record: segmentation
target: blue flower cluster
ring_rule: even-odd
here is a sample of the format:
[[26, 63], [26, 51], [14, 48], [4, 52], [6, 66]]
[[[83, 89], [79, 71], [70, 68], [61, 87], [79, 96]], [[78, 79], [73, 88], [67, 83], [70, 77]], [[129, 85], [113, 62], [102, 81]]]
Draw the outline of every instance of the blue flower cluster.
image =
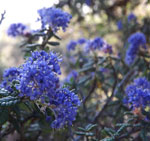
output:
[[82, 45], [82, 44], [86, 43], [87, 39], [83, 38], [80, 38], [80, 40], [79, 38], [77, 42]]
[[112, 52], [112, 46], [107, 43], [100, 37], [97, 37], [92, 40], [88, 40], [84, 38], [81, 38], [76, 41], [73, 41], [69, 42], [68, 46], [67, 44], [67, 49], [68, 51], [73, 50], [75, 50], [76, 46], [79, 45], [84, 45], [84, 50], [87, 52], [98, 50], [100, 50], [104, 52], [104, 53], [108, 53], [111, 54]]
[[100, 50], [104, 44], [104, 41], [101, 37], [97, 37], [95, 38], [88, 43], [88, 46], [89, 50], [94, 50], [99, 49]]
[[85, 3], [89, 6], [91, 6], [91, 2], [92, 4], [91, 0], [85, 0]]
[[79, 75], [79, 73], [77, 71], [73, 70], [68, 74], [68, 75], [66, 79], [65, 78], [65, 82], [70, 82], [70, 81], [73, 77], [74, 80], [78, 80], [77, 79]]
[[27, 30], [27, 26], [21, 23], [14, 23], [13, 25], [12, 23], [8, 29], [7, 33], [8, 35], [14, 37], [19, 36], [23, 36], [28, 33], [25, 31]]
[[142, 48], [146, 49], [146, 39], [144, 34], [142, 33], [138, 32], [133, 34], [128, 38], [128, 43], [130, 44], [126, 53], [126, 55], [125, 60], [126, 64], [131, 65], [134, 61], [136, 57], [138, 52], [139, 52], [140, 47], [144, 47]]
[[52, 27], [50, 28], [54, 31], [52, 32], [56, 32], [61, 28], [62, 28], [64, 32], [68, 26], [69, 23], [72, 17], [69, 13], [65, 12], [60, 9], [52, 7], [50, 8], [45, 8], [38, 10], [38, 14], [39, 14], [42, 25], [42, 28], [46, 28], [47, 26]]
[[122, 21], [120, 19], [117, 23], [117, 26], [118, 30], [122, 30], [123, 26]]
[[125, 90], [127, 97], [125, 101], [126, 101], [125, 103], [129, 104], [131, 109], [134, 110], [136, 108], [142, 108], [143, 111], [147, 106], [150, 106], [150, 83], [145, 77], [142, 77], [135, 79], [133, 83], [127, 86], [126, 91]]
[[67, 49], [68, 51], [75, 50], [76, 46], [77, 46], [77, 42], [73, 40], [71, 40], [67, 46]]
[[61, 88], [60, 86], [59, 79], [58, 75], [61, 74], [59, 62], [60, 64], [61, 60], [56, 54], [52, 52], [48, 53], [44, 51], [36, 51], [32, 53], [31, 57], [29, 57], [23, 65], [18, 68], [11, 68], [5, 71], [4, 75], [4, 79], [1, 85], [6, 89], [10, 91], [11, 91], [11, 83], [15, 80], [19, 81], [15, 88], [19, 91], [19, 96], [22, 97], [28, 97], [32, 100], [40, 100], [44, 103], [49, 105], [55, 114], [55, 119], [52, 123], [51, 126], [54, 128], [61, 128], [65, 125], [71, 125], [75, 118], [77, 111], [77, 107], [80, 105], [80, 101], [77, 95], [70, 91], [66, 88]]
[[39, 51], [41, 52], [35, 51], [37, 52], [33, 52], [31, 57], [29, 57], [27, 61], [22, 65], [20, 71], [21, 71], [20, 78], [20, 84], [18, 87], [18, 88], [20, 92], [20, 96], [28, 96], [32, 100], [39, 98], [40, 98], [44, 99], [43, 94], [49, 96], [53, 94], [59, 85], [59, 79], [57, 75], [61, 73], [60, 70], [59, 62], [62, 60], [58, 59], [57, 55], [52, 52], [49, 53], [49, 54], [44, 51]]
[[85, 51], [87, 52], [91, 51], [100, 50], [104, 52], [104, 53], [108, 53], [111, 54], [112, 52], [112, 46], [110, 45], [100, 37], [97, 37], [92, 40], [88, 40], [85, 45]]
[[4, 71], [3, 76], [3, 80], [1, 84], [1, 87], [3, 87], [8, 90], [8, 91], [12, 93], [13, 92], [12, 83], [13, 82], [17, 81], [18, 79], [19, 74], [20, 76], [20, 72], [18, 68], [13, 67], [11, 68], [10, 68]]
[[61, 128], [65, 126], [66, 125], [72, 125], [72, 121], [74, 121], [77, 113], [77, 106], [80, 106], [80, 101], [77, 95], [76, 95], [72, 92], [67, 89], [67, 88], [63, 88], [59, 90], [58, 90], [54, 96], [53, 99], [50, 100], [50, 103], [54, 104], [56, 107], [53, 109], [55, 113], [56, 117], [55, 117], [56, 119], [52, 122], [51, 126], [53, 127], [51, 128]]
[[132, 13], [130, 13], [127, 18], [128, 18], [128, 22], [130, 23], [131, 21], [136, 20], [136, 16]]

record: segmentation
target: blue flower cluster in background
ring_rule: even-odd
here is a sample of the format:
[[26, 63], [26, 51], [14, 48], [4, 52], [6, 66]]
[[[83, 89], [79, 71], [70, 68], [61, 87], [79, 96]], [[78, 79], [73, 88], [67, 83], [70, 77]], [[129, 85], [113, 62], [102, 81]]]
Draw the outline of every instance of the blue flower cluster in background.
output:
[[92, 3], [91, 0], [85, 0], [85, 3], [89, 6], [91, 6]]
[[72, 70], [67, 76], [67, 79], [66, 77], [65, 82], [70, 82], [71, 79], [77, 80], [77, 79], [79, 75], [79, 74], [76, 70]]
[[12, 91], [11, 84], [12, 82], [17, 80], [19, 82], [16, 86], [16, 88], [19, 92], [19, 96], [22, 97], [26, 97], [31, 99], [29, 100], [37, 100], [41, 99], [41, 102], [49, 105], [49, 107], [53, 106], [53, 112], [55, 112], [55, 119], [52, 123], [51, 126], [54, 128], [61, 128], [65, 125], [71, 125], [75, 118], [77, 112], [77, 108], [80, 104], [80, 101], [77, 95], [70, 91], [66, 88], [62, 88], [60, 87], [58, 74], [61, 74], [59, 62], [60, 64], [61, 60], [56, 54], [52, 52], [48, 53], [44, 51], [36, 51], [32, 53], [32, 54], [21, 67], [17, 68], [11, 68], [5, 71], [3, 79], [4, 79], [1, 85], [2, 86], [6, 89], [11, 92]]
[[86, 53], [87, 52], [98, 50], [100, 50], [104, 52], [104, 53], [108, 53], [111, 54], [112, 52], [112, 46], [110, 45], [100, 37], [97, 37], [92, 40], [88, 40], [84, 38], [81, 38], [76, 41], [73, 41], [73, 40], [69, 42], [68, 46], [67, 44], [67, 49], [68, 51], [72, 50], [76, 50], [75, 49], [77, 45], [82, 45]]
[[141, 47], [145, 49], [146, 49], [146, 39], [144, 34], [139, 32], [132, 34], [128, 39], [128, 43], [130, 44], [127, 51], [126, 50], [126, 55], [125, 60], [126, 64], [131, 65], [134, 61], [139, 51], [140, 47]]
[[132, 13], [130, 13], [127, 18], [128, 18], [128, 22], [130, 23], [131, 21], [136, 20], [136, 16]]
[[76, 46], [77, 46], [77, 42], [73, 40], [71, 40], [67, 46], [67, 49], [68, 51], [75, 50]]
[[79, 38], [77, 42], [82, 45], [82, 44], [86, 43], [87, 39], [83, 38], [80, 38], [80, 40]]
[[13, 37], [20, 36], [25, 36], [26, 33], [27, 35], [27, 26], [21, 23], [14, 23], [13, 25], [12, 23], [8, 29], [7, 33], [8, 35]]
[[146, 110], [144, 109], [148, 106], [150, 106], [150, 83], [145, 77], [142, 77], [135, 79], [133, 83], [127, 86], [125, 93], [126, 92], [127, 97], [125, 101], [125, 103], [129, 104], [130, 107], [133, 111], [136, 108], [143, 108], [140, 110]]
[[51, 30], [52, 28], [53, 32], [57, 32], [61, 27], [63, 30], [64, 31], [66, 31], [67, 26], [68, 28], [68, 24], [69, 24], [72, 17], [69, 13], [65, 12], [60, 9], [52, 7], [50, 8], [43, 8], [39, 10], [38, 11], [39, 17], [40, 15], [40, 20], [42, 24], [42, 28], [51, 27]]
[[[125, 26], [129, 26], [129, 25], [132, 21], [136, 22], [136, 16], [132, 13], [130, 13], [127, 18], [127, 24], [126, 22], [127, 25]], [[123, 28], [123, 21], [122, 20], [118, 20], [117, 25], [118, 30], [122, 30]]]
[[117, 26], [118, 30], [122, 30], [123, 26], [122, 21], [120, 19], [117, 23]]
[[12, 93], [13, 92], [12, 83], [18, 80], [18, 76], [20, 75], [20, 70], [17, 68], [14, 67], [10, 68], [4, 71], [3, 76], [3, 80], [1, 84], [1, 88], [2, 87], [6, 89], [10, 92]]

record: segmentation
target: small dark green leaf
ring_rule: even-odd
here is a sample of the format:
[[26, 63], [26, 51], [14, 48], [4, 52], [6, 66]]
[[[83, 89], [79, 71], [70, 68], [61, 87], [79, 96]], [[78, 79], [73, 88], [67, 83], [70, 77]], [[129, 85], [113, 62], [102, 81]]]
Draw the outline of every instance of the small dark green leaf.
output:
[[29, 48], [39, 47], [41, 45], [39, 44], [27, 44], [26, 47]]
[[53, 35], [56, 39], [60, 40], [62, 39], [58, 36], [54, 34]]
[[9, 94], [9, 93], [6, 89], [2, 88], [0, 88], [0, 95], [3, 96], [8, 96]]
[[58, 42], [54, 42], [50, 41], [52, 42], [48, 42], [49, 45], [56, 46], [60, 45], [60, 43]]
[[14, 105], [20, 101], [21, 100], [17, 97], [9, 96], [1, 98], [0, 99], [0, 106], [2, 106], [2, 107]]
[[92, 66], [86, 66], [84, 67], [77, 72], [83, 72], [88, 71], [92, 69], [94, 69], [94, 67]]
[[81, 78], [80, 79], [78, 83], [80, 85], [84, 83], [90, 79], [91, 79], [91, 75], [87, 75], [89, 76], [85, 76]]
[[98, 125], [96, 124], [90, 124], [86, 126], [86, 131], [90, 131], [91, 130]]

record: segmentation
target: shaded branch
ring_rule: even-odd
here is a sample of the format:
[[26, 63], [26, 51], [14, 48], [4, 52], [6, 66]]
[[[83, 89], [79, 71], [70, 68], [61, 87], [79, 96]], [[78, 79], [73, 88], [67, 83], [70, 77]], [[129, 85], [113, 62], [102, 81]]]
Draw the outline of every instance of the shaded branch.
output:
[[94, 91], [96, 87], [96, 82], [97, 84], [96, 76], [93, 81], [94, 81], [89, 91], [89, 92], [86, 97], [83, 101], [84, 105], [90, 97], [91, 95]]
[[115, 68], [112, 66], [113, 71], [115, 80], [113, 87], [111, 96], [108, 98], [101, 111], [98, 113], [97, 114], [94, 119], [93, 122], [93, 123], [97, 122], [99, 117], [102, 115], [109, 103], [112, 99], [116, 92], [116, 88], [118, 80], [117, 78], [117, 74]]
[[6, 11], [5, 11], [1, 14], [0, 24], [1, 26], [3, 19], [4, 21], [5, 17]]

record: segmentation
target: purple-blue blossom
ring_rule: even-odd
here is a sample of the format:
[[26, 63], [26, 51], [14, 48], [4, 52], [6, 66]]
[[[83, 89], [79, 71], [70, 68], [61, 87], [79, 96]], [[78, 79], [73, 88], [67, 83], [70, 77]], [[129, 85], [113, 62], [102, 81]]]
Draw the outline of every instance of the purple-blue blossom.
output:
[[136, 16], [132, 13], [130, 13], [127, 18], [128, 18], [128, 22], [132, 22], [131, 21], [136, 19]]
[[120, 19], [117, 23], [118, 30], [122, 30], [123, 26], [122, 21]]
[[8, 35], [13, 37], [20, 36], [25, 36], [26, 33], [27, 35], [27, 26], [21, 23], [13, 23], [15, 24], [11, 24], [7, 31], [7, 33]]
[[89, 6], [91, 6], [92, 3], [91, 0], [85, 0], [85, 3]]
[[77, 79], [79, 75], [79, 74], [76, 70], [72, 70], [68, 75], [65, 80], [65, 82], [70, 82], [71, 78], [75, 79], [73, 80], [77, 80]]
[[112, 46], [107, 43], [107, 42], [102, 39], [104, 38], [98, 37], [97, 37], [92, 40], [87, 40], [84, 47], [84, 50], [87, 52], [98, 50], [102, 51], [102, 52], [111, 54], [112, 52]]
[[86, 43], [87, 39], [83, 38], [79, 38], [81, 39], [78, 39], [77, 43], [78, 41], [78, 44], [82, 44], [81, 45], [85, 43]]
[[[31, 57], [28, 58], [23, 65], [22, 65], [18, 68], [11, 68], [5, 71], [3, 79], [1, 86], [11, 92], [13, 92], [12, 85], [13, 81], [17, 81], [17, 85], [15, 85], [15, 87], [18, 91], [18, 95], [21, 97], [25, 97], [30, 99], [31, 100], [36, 100], [40, 101], [45, 104], [54, 112], [55, 118], [51, 125], [52, 128], [61, 128], [65, 126], [66, 125], [72, 125], [72, 123], [75, 119], [77, 113], [77, 109], [80, 104], [80, 102], [79, 97], [68, 89], [66, 88], [62, 88], [61, 89], [58, 75], [61, 74], [60, 66], [61, 58], [56, 54], [52, 52], [46, 53], [48, 52], [42, 51], [34, 51], [36, 52], [32, 52]], [[47, 116], [46, 120], [50, 120], [52, 118]]]
[[100, 37], [97, 37], [95, 38], [91, 41], [90, 46], [91, 50], [100, 49], [101, 49], [104, 44], [104, 40]]
[[112, 54], [113, 53], [112, 46], [106, 43], [105, 44], [102, 48], [101, 50], [105, 53]]
[[66, 125], [72, 125], [72, 123], [75, 119], [77, 112], [77, 107], [80, 106], [80, 101], [77, 95], [76, 95], [72, 92], [70, 91], [66, 88], [61, 88], [61, 89], [57, 91], [53, 98], [54, 99], [50, 99], [50, 103], [54, 104], [55, 105], [57, 106], [54, 108], [53, 109], [55, 113], [55, 120], [52, 122], [51, 127], [54, 128], [61, 128], [65, 126]]
[[133, 111], [136, 108], [141, 108], [141, 110], [143, 110], [148, 106], [150, 106], [150, 82], [144, 77], [140, 77], [136, 79], [135, 78], [134, 82], [127, 86], [126, 90], [125, 91], [126, 95], [125, 104], [128, 104]]
[[144, 48], [145, 50], [146, 48], [146, 38], [144, 34], [139, 32], [132, 34], [128, 39], [128, 43], [130, 44], [126, 52], [125, 60], [126, 64], [131, 65], [134, 61], [139, 51], [140, 47]]
[[17, 81], [18, 81], [20, 73], [20, 72], [19, 68], [11, 67], [13, 68], [6, 69], [3, 74], [3, 82], [2, 80], [1, 87], [2, 87], [9, 91], [9, 92], [13, 92], [12, 86], [12, 82]]
[[97, 37], [92, 40], [88, 40], [85, 45], [84, 48], [85, 46], [85, 51], [87, 52], [97, 50], [97, 49], [100, 50], [104, 44], [104, 40], [100, 37]]
[[30, 97], [31, 101], [32, 100], [40, 98], [44, 99], [43, 94], [47, 96], [53, 95], [58, 87], [59, 87], [59, 79], [57, 74], [59, 74], [61, 73], [59, 64], [61, 60], [62, 59], [59, 59], [57, 55], [54, 53], [53, 52], [47, 53], [44, 51], [39, 51], [41, 52], [36, 51], [34, 52], [33, 52], [31, 57], [29, 57], [26, 61], [21, 67], [20, 82], [20, 86], [19, 84], [18, 89], [20, 92], [20, 96], [25, 96]]
[[133, 34], [128, 38], [128, 42], [131, 44], [139, 46], [143, 46], [145, 49], [146, 42], [146, 38], [144, 34], [139, 32], [137, 32]]
[[77, 46], [77, 42], [73, 40], [72, 40], [68, 43], [67, 48], [68, 51], [75, 50], [76, 46]]
[[50, 28], [54, 31], [52, 32], [57, 32], [61, 27], [63, 31], [66, 31], [67, 26], [68, 28], [68, 24], [69, 24], [72, 17], [69, 13], [65, 12], [58, 8], [50, 7], [52, 8], [43, 8], [38, 10], [38, 13], [40, 17], [40, 20], [42, 24], [42, 28], [46, 28], [47, 26], [52, 27]]

